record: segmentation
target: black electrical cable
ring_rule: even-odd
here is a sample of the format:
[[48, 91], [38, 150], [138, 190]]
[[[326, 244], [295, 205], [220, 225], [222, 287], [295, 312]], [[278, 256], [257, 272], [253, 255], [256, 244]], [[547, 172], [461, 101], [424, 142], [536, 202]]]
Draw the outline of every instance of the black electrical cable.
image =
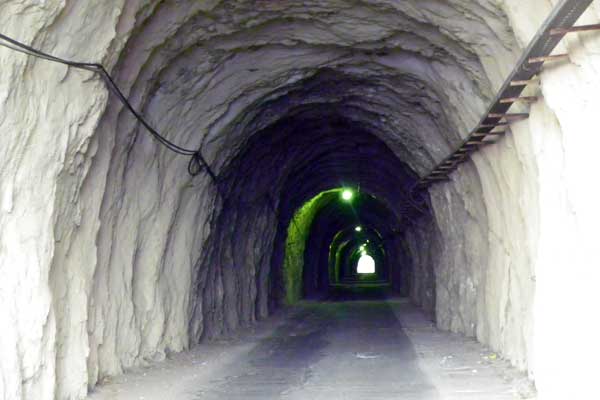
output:
[[217, 177], [211, 169], [202, 155], [200, 149], [196, 150], [184, 148], [170, 141], [153, 128], [134, 108], [117, 85], [112, 77], [102, 65], [98, 63], [78, 62], [63, 59], [43, 52], [0, 33], [0, 45], [21, 53], [61, 64], [99, 74], [110, 90], [120, 101], [148, 131], [155, 139], [169, 150], [177, 154], [191, 157], [188, 166], [188, 173], [193, 176], [198, 175], [203, 169], [207, 172], [215, 184], [217, 183]]

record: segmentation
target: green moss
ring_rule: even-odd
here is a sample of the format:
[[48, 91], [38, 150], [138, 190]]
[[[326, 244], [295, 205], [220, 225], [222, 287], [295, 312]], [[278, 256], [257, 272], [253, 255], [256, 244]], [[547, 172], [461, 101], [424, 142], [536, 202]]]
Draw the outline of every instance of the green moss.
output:
[[338, 196], [343, 189], [340, 188], [322, 192], [304, 204], [301, 208], [297, 210], [293, 218], [288, 227], [286, 242], [284, 264], [284, 272], [286, 291], [286, 304], [294, 304], [302, 298], [303, 288], [303, 279], [304, 253], [307, 240], [310, 234], [311, 226], [315, 216], [322, 206], [326, 197], [334, 195]]

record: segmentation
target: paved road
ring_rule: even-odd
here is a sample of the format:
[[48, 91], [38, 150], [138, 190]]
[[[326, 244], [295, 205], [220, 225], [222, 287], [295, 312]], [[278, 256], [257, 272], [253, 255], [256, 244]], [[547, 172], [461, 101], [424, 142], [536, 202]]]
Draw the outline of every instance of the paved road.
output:
[[[331, 399], [385, 399], [426, 400], [439, 398], [436, 390], [417, 366], [415, 351], [409, 339], [403, 332], [397, 318], [386, 301], [334, 301], [305, 304], [269, 337], [260, 341], [254, 349], [227, 367], [226, 376], [201, 385], [195, 394], [197, 399], [301, 399], [306, 400]], [[341, 300], [338, 293], [335, 300]]]
[[508, 362], [472, 339], [456, 334], [439, 331], [429, 319], [406, 299], [386, 298], [385, 289], [352, 289], [337, 287], [321, 302], [305, 302], [239, 332], [237, 336], [199, 345], [189, 351], [172, 355], [165, 361], [137, 369], [104, 382], [89, 398], [95, 400], [161, 400], [170, 399], [187, 400], [286, 399], [307, 400], [376, 399], [431, 400], [509, 400], [535, 398], [535, 391], [525, 375], [511, 368]]

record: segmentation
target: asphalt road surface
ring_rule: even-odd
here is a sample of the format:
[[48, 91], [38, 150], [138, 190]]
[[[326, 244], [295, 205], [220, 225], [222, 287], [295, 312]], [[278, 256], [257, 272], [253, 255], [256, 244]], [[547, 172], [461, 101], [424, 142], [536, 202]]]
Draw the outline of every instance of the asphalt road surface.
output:
[[390, 399], [397, 398], [409, 400], [438, 398], [436, 389], [419, 369], [414, 349], [409, 339], [403, 332], [390, 306], [385, 301], [373, 301], [365, 302], [340, 302], [315, 303], [305, 305], [270, 337], [262, 340], [253, 350], [230, 366], [227, 376], [198, 388], [197, 399], [370, 399]]
[[512, 368], [496, 354], [470, 338], [438, 330], [433, 322], [406, 299], [388, 298], [382, 290], [348, 290], [338, 288], [322, 301], [304, 302], [277, 315], [241, 331], [236, 337], [201, 344], [190, 351], [176, 354], [163, 362], [140, 368], [103, 382], [88, 399], [93, 400], [217, 400], [289, 399], [314, 400], [392, 399], [413, 400], [505, 400], [534, 398], [535, 392], [525, 375]]

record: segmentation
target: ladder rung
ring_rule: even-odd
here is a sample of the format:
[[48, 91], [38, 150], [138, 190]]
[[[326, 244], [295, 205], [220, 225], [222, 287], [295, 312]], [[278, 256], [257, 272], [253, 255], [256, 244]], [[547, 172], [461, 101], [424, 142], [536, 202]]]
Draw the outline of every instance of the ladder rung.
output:
[[530, 102], [535, 102], [539, 99], [538, 98], [537, 96], [525, 96], [521, 97], [515, 97], [500, 99], [499, 103], [504, 104], [519, 102], [527, 102], [532, 103]]
[[488, 113], [488, 118], [504, 118], [508, 120], [509, 119], [525, 119], [529, 117], [529, 113], [504, 113], [506, 114], [498, 113], [490, 113], [489, 115]]
[[567, 33], [578, 32], [582, 32], [600, 30], [600, 24], [592, 24], [590, 25], [586, 25], [576, 26], [565, 28], [555, 28], [550, 30], [550, 35], [562, 35]]
[[510, 86], [527, 86], [527, 85], [539, 82], [539, 80], [537, 79], [532, 79], [530, 80], [515, 80], [510, 82]]
[[508, 123], [498, 123], [496, 124], [483, 124], [478, 127], [481, 128], [489, 128], [502, 127], [507, 126], [510, 124]]
[[528, 63], [530, 64], [541, 63], [549, 61], [558, 61], [568, 59], [568, 54], [560, 54], [558, 55], [552, 55], [535, 57], [529, 58]]

